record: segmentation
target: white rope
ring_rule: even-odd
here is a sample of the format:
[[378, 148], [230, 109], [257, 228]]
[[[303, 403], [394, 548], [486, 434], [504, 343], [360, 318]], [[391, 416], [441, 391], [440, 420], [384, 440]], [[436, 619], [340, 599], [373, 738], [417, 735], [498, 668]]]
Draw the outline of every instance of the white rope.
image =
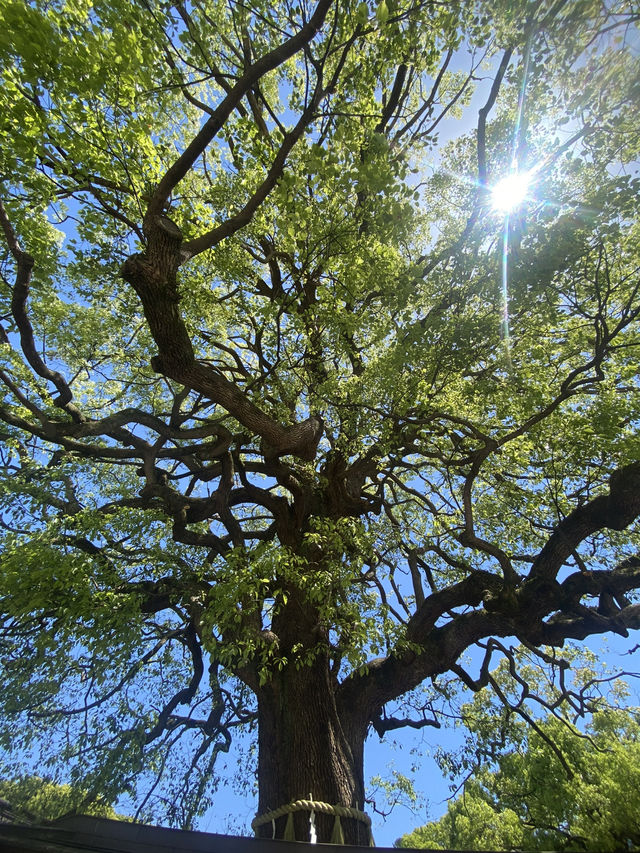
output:
[[315, 825], [315, 816], [317, 812], [334, 816], [335, 820], [334, 827], [334, 833], [340, 838], [333, 843], [344, 844], [340, 822], [340, 817], [355, 819], [364, 824], [368, 832], [370, 846], [375, 847], [371, 831], [371, 820], [367, 814], [355, 808], [338, 805], [333, 805], [313, 800], [311, 794], [308, 799], [297, 800], [272, 811], [255, 817], [251, 824], [252, 829], [256, 832], [259, 827], [270, 822], [275, 835], [275, 819], [287, 815], [288, 819], [287, 826], [285, 830], [285, 839], [290, 834], [289, 840], [293, 840], [293, 826], [292, 822], [293, 813], [299, 811], [310, 811], [310, 835], [312, 839], [311, 843], [317, 843], [317, 837]]

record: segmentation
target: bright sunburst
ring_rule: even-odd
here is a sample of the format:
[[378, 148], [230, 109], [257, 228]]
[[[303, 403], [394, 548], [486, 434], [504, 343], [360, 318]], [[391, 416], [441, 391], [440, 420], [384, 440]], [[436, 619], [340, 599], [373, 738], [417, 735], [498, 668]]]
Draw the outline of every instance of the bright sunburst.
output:
[[526, 197], [531, 182], [532, 176], [531, 172], [513, 172], [498, 182], [491, 190], [491, 199], [493, 209], [500, 212], [507, 213], [516, 208]]

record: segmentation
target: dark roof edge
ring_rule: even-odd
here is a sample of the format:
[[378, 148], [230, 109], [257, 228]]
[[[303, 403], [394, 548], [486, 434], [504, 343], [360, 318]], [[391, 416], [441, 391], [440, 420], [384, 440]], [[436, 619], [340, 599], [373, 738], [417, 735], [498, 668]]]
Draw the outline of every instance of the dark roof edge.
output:
[[[0, 850], [10, 853], [296, 853], [304, 847], [311, 853], [362, 853], [368, 848], [345, 845], [316, 844], [310, 852], [308, 843], [234, 836], [174, 829], [90, 816], [67, 816], [44, 825], [22, 825], [15, 823], [0, 823]], [[398, 853], [392, 848], [376, 848], [381, 853]], [[409, 853], [419, 853], [416, 848], [403, 848]], [[440, 853], [466, 853], [448, 850]]]
[[[298, 848], [310, 846], [306, 843], [225, 835], [174, 829], [89, 816], [68, 816], [44, 825], [20, 826], [16, 824], [0, 824], [0, 839], [10, 839], [16, 850], [35, 851], [46, 850], [67, 851], [99, 851], [103, 853], [180, 853], [292, 853]], [[315, 844], [313, 853], [336, 853], [336, 845]], [[340, 846], [341, 853], [362, 853], [365, 848], [353, 846]], [[392, 853], [392, 848], [375, 848], [382, 852]]]

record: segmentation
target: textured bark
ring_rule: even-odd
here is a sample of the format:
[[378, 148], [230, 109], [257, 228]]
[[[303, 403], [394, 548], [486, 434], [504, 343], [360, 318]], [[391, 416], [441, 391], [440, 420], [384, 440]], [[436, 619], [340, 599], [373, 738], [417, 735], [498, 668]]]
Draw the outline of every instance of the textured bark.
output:
[[[353, 714], [341, 716], [336, 705], [334, 689], [326, 656], [320, 656], [313, 665], [296, 669], [295, 665], [289, 665], [258, 693], [259, 758], [258, 773], [260, 784], [258, 813], [263, 814], [299, 799], [312, 799], [333, 805], [337, 804], [364, 810], [364, 784], [363, 753], [367, 724], [363, 717], [355, 724]], [[362, 822], [341, 818], [346, 843], [368, 845], [368, 831]], [[334, 817], [317, 814], [315, 820], [318, 842], [329, 842], [333, 827]], [[300, 812], [295, 815], [296, 840], [309, 841], [309, 813]], [[276, 820], [276, 837], [283, 837], [286, 817]], [[273, 830], [271, 823], [260, 828], [262, 837], [271, 837]]]

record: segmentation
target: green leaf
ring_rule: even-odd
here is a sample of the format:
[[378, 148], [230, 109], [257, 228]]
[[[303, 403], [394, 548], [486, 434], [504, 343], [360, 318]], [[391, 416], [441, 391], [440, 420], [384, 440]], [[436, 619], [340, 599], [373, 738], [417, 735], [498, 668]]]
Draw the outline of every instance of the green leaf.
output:
[[389, 9], [386, 0], [381, 0], [381, 1], [376, 8], [376, 18], [380, 25], [384, 25], [387, 21], [389, 16]]

